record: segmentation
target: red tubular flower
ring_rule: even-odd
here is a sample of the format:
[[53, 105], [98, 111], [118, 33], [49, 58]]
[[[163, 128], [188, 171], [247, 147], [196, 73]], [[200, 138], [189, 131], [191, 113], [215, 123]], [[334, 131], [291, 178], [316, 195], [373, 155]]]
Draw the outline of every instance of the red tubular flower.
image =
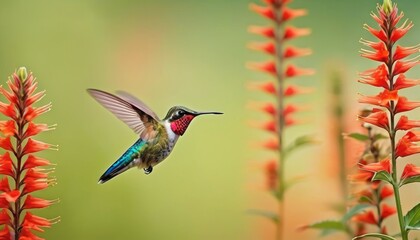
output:
[[353, 221], [365, 223], [375, 225], [377, 225], [377, 220], [373, 212], [374, 211], [365, 211], [365, 212], [355, 215], [352, 219]]
[[420, 175], [420, 167], [418, 167], [413, 164], [407, 164], [405, 167], [401, 176], [401, 180], [412, 177]]
[[404, 74], [400, 74], [395, 81], [394, 85], [394, 89], [397, 90], [405, 88], [414, 87], [412, 86], [420, 85], [420, 80], [415, 80], [407, 79]]
[[410, 47], [403, 47], [398, 45], [395, 50], [393, 57], [394, 60], [399, 60], [411, 55], [415, 53], [418, 53], [420, 49], [420, 45], [418, 45]]
[[381, 212], [381, 218], [384, 219], [396, 213], [396, 208], [385, 203], [383, 205], [382, 203]]
[[358, 116], [360, 117], [358, 118], [367, 123], [369, 123], [387, 130], [389, 129], [389, 123], [388, 114], [384, 111], [377, 109], [373, 108], [372, 113], [366, 117]]
[[[44, 97], [44, 91], [35, 93], [37, 84], [32, 74], [27, 74], [26, 68], [20, 68], [11, 78], [7, 83], [10, 91], [0, 87], [0, 92], [10, 103], [0, 103], [0, 113], [12, 119], [11, 120], [0, 122], [0, 133], [4, 136], [0, 136], [0, 147], [6, 150], [4, 154], [0, 156], [0, 173], [6, 176], [0, 182], [0, 225], [5, 225], [3, 231], [0, 231], [0, 239], [11, 240], [13, 235], [13, 240], [44, 240], [36, 236], [30, 231], [34, 230], [43, 231], [40, 227], [49, 227], [53, 222], [46, 219], [34, 216], [28, 210], [36, 208], [44, 208], [49, 206], [54, 202], [41, 199], [28, 194], [48, 187], [53, 180], [49, 179], [46, 171], [39, 168], [39, 167], [51, 165], [49, 161], [30, 154], [52, 148], [53, 146], [28, 137], [34, 137], [41, 133], [50, 129], [46, 124], [42, 124], [31, 122], [38, 116], [50, 110], [51, 104], [39, 107], [31, 106]], [[14, 181], [12, 189], [9, 180]]]
[[309, 35], [311, 33], [310, 29], [306, 28], [298, 28], [291, 26], [289, 26], [285, 28], [283, 39], [287, 40], [291, 40], [292, 39]]
[[365, 165], [360, 165], [360, 169], [363, 170], [372, 172], [376, 172], [385, 171], [389, 173], [391, 172], [391, 164], [390, 159], [385, 159], [379, 162], [376, 162]]
[[420, 107], [420, 102], [411, 102], [405, 97], [399, 97], [399, 98], [394, 110], [395, 113], [399, 113], [413, 110], [414, 109]]
[[371, 69], [364, 72], [360, 74], [360, 75], [362, 79], [359, 79], [359, 82], [377, 87], [382, 87], [386, 89], [389, 89], [388, 80], [388, 73], [387, 68], [385, 64], [382, 64], [375, 69]]
[[307, 75], [311, 75], [315, 73], [315, 71], [311, 69], [306, 69], [297, 67], [291, 64], [292, 65], [287, 66], [285, 73], [285, 76], [290, 78], [293, 77]]
[[416, 142], [420, 141], [420, 140], [417, 135], [410, 131], [404, 136], [400, 139], [397, 145], [395, 150], [397, 158], [398, 157], [403, 157], [411, 155], [418, 153], [420, 153], [420, 146], [419, 146], [413, 143]]
[[268, 74], [275, 75], [277, 74], [276, 66], [275, 62], [271, 61], [267, 61], [269, 62], [261, 63], [251, 63], [248, 65], [250, 69], [256, 70], [268, 73]]
[[386, 89], [384, 91], [375, 96], [365, 96], [361, 95], [360, 99], [359, 97], [359, 102], [362, 103], [370, 104], [382, 107], [388, 107], [390, 101], [394, 101], [398, 100], [398, 91], [394, 90], [395, 91], [390, 91]]
[[259, 90], [268, 94], [273, 94], [273, 95], [277, 93], [277, 90], [275, 84], [272, 82], [267, 82], [265, 83], [253, 83], [248, 85], [250, 89], [252, 89]]
[[420, 127], [420, 120], [409, 120], [407, 116], [401, 116], [396, 126], [396, 130], [409, 130], [413, 128], [416, 128]]
[[391, 189], [393, 188], [387, 185], [384, 185], [381, 189], [380, 196], [382, 200], [387, 198], [393, 195], [394, 193], [393, 189]]
[[283, 57], [285, 58], [289, 58], [300, 57], [307, 56], [311, 54], [312, 54], [312, 50], [308, 48], [299, 48], [292, 46], [288, 46], [284, 51]]
[[249, 28], [249, 32], [256, 34], [261, 35], [268, 38], [274, 38], [275, 35], [274, 30], [272, 27], [266, 27], [256, 26], [252, 26]]
[[265, 165], [264, 169], [266, 181], [266, 185], [268, 190], [274, 191], [276, 190], [277, 182], [277, 161], [275, 160], [269, 160]]
[[264, 52], [268, 54], [275, 54], [276, 51], [274, 43], [270, 42], [266, 42], [268, 43], [251, 43], [249, 46], [249, 48], [255, 50]]
[[301, 94], [305, 94], [313, 92], [313, 89], [308, 88], [304, 88], [293, 85], [288, 85], [290, 86], [287, 86], [284, 92], [284, 96], [287, 97], [295, 96], [296, 95]]

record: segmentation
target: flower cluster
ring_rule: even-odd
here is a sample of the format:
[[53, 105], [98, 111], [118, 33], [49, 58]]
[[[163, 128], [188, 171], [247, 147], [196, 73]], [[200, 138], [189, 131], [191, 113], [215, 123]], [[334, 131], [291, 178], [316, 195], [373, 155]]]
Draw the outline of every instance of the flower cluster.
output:
[[284, 131], [286, 127], [295, 125], [302, 122], [294, 118], [294, 114], [305, 109], [303, 106], [299, 106], [289, 102], [291, 97], [301, 94], [310, 93], [311, 89], [300, 87], [286, 82], [286, 81], [297, 77], [314, 74], [314, 70], [298, 67], [288, 61], [294, 58], [306, 56], [311, 54], [311, 50], [307, 48], [300, 48], [287, 44], [290, 40], [310, 34], [310, 30], [306, 28], [298, 28], [285, 24], [293, 19], [306, 15], [307, 11], [304, 9], [293, 9], [289, 7], [290, 0], [265, 0], [263, 5], [251, 4], [251, 10], [271, 21], [271, 26], [251, 26], [248, 30], [269, 40], [261, 43], [252, 43], [248, 46], [254, 50], [260, 51], [269, 55], [271, 59], [268, 61], [260, 63], [250, 63], [248, 68], [266, 73], [275, 78], [275, 81], [259, 82], [250, 84], [251, 89], [261, 91], [275, 97], [275, 102], [262, 103], [254, 104], [255, 108], [267, 114], [270, 118], [265, 122], [253, 124], [259, 128], [274, 135], [260, 145], [267, 150], [275, 151], [280, 154], [276, 160], [270, 160], [266, 162], [265, 172], [267, 187], [277, 198], [279, 206], [278, 214], [278, 239], [282, 239], [282, 235], [284, 218], [283, 214], [284, 210], [284, 194], [285, 190], [284, 167], [284, 161], [287, 153], [293, 149], [311, 142], [311, 138], [305, 137], [299, 138], [287, 148], [284, 143]]
[[48, 176], [52, 169], [45, 169], [52, 164], [47, 160], [36, 156], [35, 153], [48, 149], [54, 148], [55, 146], [33, 139], [33, 137], [44, 131], [53, 129], [45, 124], [35, 123], [32, 121], [42, 114], [50, 110], [51, 104], [39, 107], [33, 105], [45, 96], [44, 91], [36, 92], [37, 87], [37, 83], [31, 72], [28, 75], [25, 68], [21, 68], [14, 73], [7, 83], [10, 90], [0, 87], [0, 92], [5, 98], [7, 102], [0, 102], [0, 113], [7, 117], [9, 120], [0, 121], [0, 148], [5, 149], [4, 154], [0, 155], [0, 174], [4, 176], [0, 180], [0, 224], [5, 226], [0, 232], [0, 240], [42, 240], [31, 231], [44, 231], [43, 228], [49, 227], [59, 219], [47, 219], [35, 215], [30, 212], [31, 209], [45, 208], [56, 202], [36, 197], [32, 193], [45, 189], [56, 181]]
[[389, 185], [377, 180], [373, 180], [375, 173], [379, 171], [383, 171], [390, 172], [391, 166], [388, 156], [389, 152], [384, 150], [384, 145], [382, 140], [384, 137], [381, 133], [373, 134], [373, 128], [369, 125], [364, 125], [367, 129], [368, 133], [367, 137], [365, 141], [366, 145], [365, 150], [358, 164], [359, 168], [356, 173], [349, 177], [354, 186], [352, 186], [358, 190], [352, 195], [357, 201], [357, 205], [361, 206], [366, 205], [372, 206], [367, 209], [363, 209], [362, 212], [355, 214], [352, 218], [353, 222], [355, 222], [357, 227], [354, 233], [355, 237], [366, 233], [367, 225], [372, 225], [377, 226], [379, 232], [386, 234], [387, 232], [386, 227], [383, 223], [383, 220], [396, 213], [396, 208], [383, 201], [393, 196], [393, 189]]
[[[403, 157], [418, 153], [420, 153], [420, 147], [416, 143], [420, 141], [420, 135], [413, 128], [419, 127], [419, 121], [415, 120], [410, 120], [406, 115], [398, 116], [414, 109], [420, 107], [420, 102], [412, 101], [401, 95], [400, 90], [418, 85], [420, 81], [411, 79], [406, 76], [407, 71], [419, 63], [417, 57], [406, 59], [414, 53], [418, 53], [420, 49], [420, 45], [407, 47], [396, 44], [413, 26], [412, 22], [406, 21], [400, 23], [404, 15], [390, 0], [384, 0], [384, 4], [377, 7], [378, 12], [370, 14], [379, 26], [379, 28], [375, 28], [365, 25], [365, 29], [371, 33], [377, 40], [375, 41], [361, 40], [362, 44], [370, 49], [362, 49], [361, 55], [366, 58], [379, 62], [379, 66], [361, 73], [359, 82], [376, 87], [383, 88], [381, 92], [374, 96], [361, 96], [358, 102], [374, 105], [371, 115], [359, 117], [363, 121], [383, 129], [388, 133], [391, 146], [391, 156], [380, 160], [380, 162], [363, 165], [362, 169], [373, 172], [373, 180], [381, 180], [389, 183], [393, 187], [401, 234], [404, 240], [408, 239], [408, 232], [409, 226], [406, 225], [402, 211], [399, 187], [403, 185], [407, 182], [413, 182], [409, 180], [420, 175], [417, 167], [412, 164], [407, 164], [400, 179], [397, 179], [397, 159]], [[398, 140], [395, 134], [399, 131], [407, 131], [403, 137]], [[384, 212], [390, 212], [388, 207]]]

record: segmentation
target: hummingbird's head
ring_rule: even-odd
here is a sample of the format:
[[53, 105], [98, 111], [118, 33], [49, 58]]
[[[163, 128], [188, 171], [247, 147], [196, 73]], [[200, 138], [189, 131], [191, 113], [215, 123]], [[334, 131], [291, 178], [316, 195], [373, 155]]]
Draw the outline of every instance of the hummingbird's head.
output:
[[170, 124], [171, 129], [175, 134], [179, 135], [183, 135], [191, 122], [196, 116], [208, 114], [224, 114], [220, 112], [198, 112], [187, 108], [182, 106], [175, 106], [170, 109], [169, 110], [165, 118], [164, 117], [164, 121], [168, 121]]

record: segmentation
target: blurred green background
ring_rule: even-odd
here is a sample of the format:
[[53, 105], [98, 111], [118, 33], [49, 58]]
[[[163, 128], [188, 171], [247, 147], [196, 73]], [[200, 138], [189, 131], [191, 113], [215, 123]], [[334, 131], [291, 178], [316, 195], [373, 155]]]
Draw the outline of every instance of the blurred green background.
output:
[[[244, 66], [247, 61], [264, 60], [266, 56], [246, 49], [247, 42], [262, 39], [247, 33], [247, 27], [252, 24], [269, 24], [265, 20], [248, 10], [249, 0], [211, 0], [203, 1], [181, 0], [40, 0], [36, 1], [4, 0], [0, 3], [0, 74], [3, 85], [11, 73], [20, 66], [25, 66], [38, 77], [40, 89], [47, 89], [47, 95], [43, 102], [53, 101], [53, 110], [38, 120], [51, 124], [58, 123], [58, 130], [43, 134], [40, 139], [60, 146], [59, 152], [49, 151], [43, 155], [57, 164], [55, 173], [59, 184], [39, 194], [50, 199], [60, 197], [60, 203], [38, 213], [49, 218], [61, 216], [62, 221], [41, 235], [47, 239], [74, 240], [108, 239], [107, 240], [162, 239], [206, 240], [215, 239], [262, 239], [265, 231], [273, 231], [268, 221], [258, 220], [245, 214], [246, 209], [262, 205], [258, 196], [270, 197], [255, 180], [261, 171], [256, 160], [271, 156], [251, 147], [266, 136], [248, 127], [247, 120], [261, 118], [260, 114], [246, 108], [248, 101], [269, 99], [260, 94], [248, 92], [244, 86], [252, 79], [265, 79], [264, 75], [247, 70]], [[376, 89], [364, 90], [365, 86], [356, 84], [357, 72], [372, 67], [375, 63], [360, 58], [358, 52], [361, 46], [357, 41], [362, 37], [373, 39], [362, 29], [363, 23], [373, 23], [369, 15], [379, 1], [353, 0], [297, 0], [290, 6], [309, 9], [310, 15], [293, 21], [295, 26], [312, 28], [313, 34], [292, 43], [302, 47], [312, 47], [314, 55], [294, 61], [301, 66], [317, 69], [316, 76], [297, 80], [299, 84], [316, 87], [317, 92], [298, 101], [312, 101], [311, 112], [299, 116], [310, 120], [308, 124], [294, 128], [287, 133], [292, 137], [309, 131], [317, 134], [322, 143], [328, 134], [324, 124], [328, 116], [328, 76], [333, 69], [341, 69], [348, 81], [344, 83], [350, 104], [356, 109], [356, 92], [374, 93]], [[162, 117], [172, 105], [182, 104], [193, 109], [222, 111], [226, 115], [201, 117], [194, 121], [169, 158], [148, 176], [134, 169], [103, 185], [97, 185], [98, 177], [137, 139], [130, 129], [109, 113], [86, 94], [85, 88], [97, 88], [109, 91], [126, 90], [144, 100]], [[314, 239], [315, 233], [295, 233], [295, 221], [302, 224], [325, 217], [323, 204], [338, 195], [333, 183], [320, 176], [320, 166], [325, 166], [325, 152], [328, 146], [322, 145], [302, 150], [288, 166], [290, 175], [308, 173], [312, 180], [303, 183], [290, 192], [291, 199], [298, 199], [286, 210], [293, 217], [288, 232], [300, 239]], [[398, 5], [414, 23], [420, 24], [420, 1], [400, 0]], [[420, 27], [415, 26], [403, 42], [408, 46], [420, 42]], [[414, 201], [420, 198], [420, 191], [411, 191]], [[415, 90], [405, 92], [410, 98], [415, 96]], [[414, 70], [410, 74], [420, 76], [420, 71]]]

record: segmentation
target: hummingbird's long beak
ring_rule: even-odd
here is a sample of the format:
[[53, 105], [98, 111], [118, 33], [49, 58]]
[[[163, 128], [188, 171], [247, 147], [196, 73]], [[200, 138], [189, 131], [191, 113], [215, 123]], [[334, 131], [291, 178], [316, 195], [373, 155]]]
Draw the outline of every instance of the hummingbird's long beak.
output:
[[203, 115], [208, 114], [224, 114], [221, 112], [195, 112], [195, 116]]

